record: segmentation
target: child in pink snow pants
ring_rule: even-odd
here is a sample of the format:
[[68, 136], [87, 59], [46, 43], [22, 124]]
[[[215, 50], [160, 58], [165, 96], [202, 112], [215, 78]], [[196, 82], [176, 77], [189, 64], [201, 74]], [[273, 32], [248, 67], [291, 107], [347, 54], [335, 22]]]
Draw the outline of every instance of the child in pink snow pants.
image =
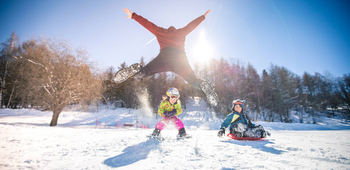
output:
[[184, 128], [184, 124], [182, 122], [178, 117], [177, 119], [177, 115], [180, 115], [182, 112], [181, 104], [180, 100], [178, 100], [180, 96], [179, 92], [176, 88], [172, 87], [171, 86], [166, 93], [167, 97], [161, 102], [159, 107], [158, 110], [158, 114], [162, 116], [163, 118], [162, 120], [158, 122], [152, 134], [152, 136], [158, 136], [160, 135], [160, 131], [164, 129], [170, 122], [174, 123], [175, 127], [179, 130], [179, 136], [181, 137], [186, 136], [186, 132]]
[[157, 129], [161, 130], [160, 131], [164, 129], [170, 122], [170, 121], [173, 122], [177, 129], [179, 130], [185, 127], [184, 126], [184, 125], [180, 119], [175, 116], [171, 117], [163, 117], [163, 119], [157, 123], [156, 128]]

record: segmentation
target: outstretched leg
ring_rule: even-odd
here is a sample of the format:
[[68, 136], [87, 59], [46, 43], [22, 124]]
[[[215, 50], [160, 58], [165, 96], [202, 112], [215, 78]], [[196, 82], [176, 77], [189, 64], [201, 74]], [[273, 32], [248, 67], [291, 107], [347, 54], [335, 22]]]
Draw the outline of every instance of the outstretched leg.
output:
[[200, 84], [204, 81], [202, 80], [197, 78], [189, 64], [186, 54], [183, 50], [178, 49], [170, 47], [166, 47], [161, 50], [161, 51], [158, 56], [151, 61], [145, 66], [143, 67], [141, 71], [144, 75], [144, 77], [147, 77], [157, 73], [169, 71], [173, 72], [179, 75], [192, 85], [197, 88], [200, 89]]
[[168, 47], [164, 47], [161, 51], [157, 57], [151, 61], [145, 66], [138, 69], [137, 73], [133, 72], [127, 75], [130, 75], [126, 79], [124, 75], [119, 77], [124, 77], [124, 79], [120, 82], [124, 81], [130, 77], [141, 78], [147, 77], [152, 75], [158, 73], [169, 71], [173, 72], [179, 75], [194, 87], [203, 91], [207, 97], [208, 102], [215, 106], [218, 104], [218, 97], [214, 90], [209, 83], [201, 79], [197, 78], [197, 77], [189, 64], [185, 51], [176, 48]]
[[[141, 78], [150, 76], [154, 74], [169, 71], [173, 72], [179, 75], [183, 78], [193, 86], [198, 89], [201, 89], [200, 86], [202, 84], [203, 80], [198, 78], [197, 77], [189, 64], [186, 54], [183, 50], [178, 49], [170, 47], [164, 47], [160, 52], [156, 58], [155, 58], [143, 67], [139, 66], [139, 64], [134, 64], [129, 67], [135, 68], [136, 65], [138, 69], [130, 69], [128, 70], [133, 70], [132, 75], [127, 78], [134, 76], [138, 78]], [[124, 74], [123, 77], [125, 77]], [[137, 70], [136, 72], [134, 71]]]
[[169, 58], [170, 58], [166, 52], [168, 50], [163, 50], [158, 54], [159, 55], [155, 58], [145, 66], [143, 67], [138, 63], [133, 64], [130, 66], [126, 68], [119, 70], [116, 74], [114, 80], [117, 83], [121, 83], [132, 77], [135, 78], [139, 78], [141, 79], [152, 75], [158, 73], [162, 72], [171, 71], [169, 65], [170, 65], [168, 59]]

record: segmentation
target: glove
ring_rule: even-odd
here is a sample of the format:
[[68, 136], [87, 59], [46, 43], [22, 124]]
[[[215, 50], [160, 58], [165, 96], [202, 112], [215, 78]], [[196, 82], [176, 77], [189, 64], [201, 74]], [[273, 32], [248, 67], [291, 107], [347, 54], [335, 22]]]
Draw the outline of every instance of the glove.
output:
[[221, 136], [225, 135], [225, 129], [220, 129], [217, 135], [219, 136], [217, 137], [223, 137]]
[[255, 125], [251, 123], [251, 122], [248, 118], [248, 126], [249, 128], [253, 128]]
[[178, 110], [174, 109], [171, 111], [165, 111], [164, 114], [165, 117], [174, 117], [176, 115], [177, 111]]

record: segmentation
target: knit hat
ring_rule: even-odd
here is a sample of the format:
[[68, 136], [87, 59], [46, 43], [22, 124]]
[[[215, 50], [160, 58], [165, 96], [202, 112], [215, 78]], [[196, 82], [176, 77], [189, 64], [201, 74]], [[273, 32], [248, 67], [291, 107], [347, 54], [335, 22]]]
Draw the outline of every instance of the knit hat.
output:
[[235, 99], [237, 100], [233, 100], [232, 105], [232, 109], [233, 113], [235, 110], [234, 109], [235, 105], [239, 105], [242, 109], [242, 114], [244, 110], [243, 104], [245, 103], [245, 100]]

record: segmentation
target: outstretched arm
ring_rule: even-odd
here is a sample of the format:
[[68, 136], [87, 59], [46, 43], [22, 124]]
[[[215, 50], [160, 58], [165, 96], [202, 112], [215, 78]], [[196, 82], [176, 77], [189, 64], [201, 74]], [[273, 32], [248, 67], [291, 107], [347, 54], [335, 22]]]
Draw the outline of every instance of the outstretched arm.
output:
[[191, 22], [186, 26], [181, 29], [184, 30], [185, 33], [188, 34], [194, 30], [206, 17], [210, 12], [210, 10], [207, 10], [205, 14], [197, 18]]
[[151, 33], [156, 34], [156, 32], [161, 28], [159, 27], [153, 23], [142, 17], [143, 16], [137, 15], [134, 11], [134, 13], [129, 10], [130, 9], [124, 8], [124, 11], [127, 15], [126, 19], [127, 18], [133, 19], [139, 23], [144, 27], [151, 32]]

